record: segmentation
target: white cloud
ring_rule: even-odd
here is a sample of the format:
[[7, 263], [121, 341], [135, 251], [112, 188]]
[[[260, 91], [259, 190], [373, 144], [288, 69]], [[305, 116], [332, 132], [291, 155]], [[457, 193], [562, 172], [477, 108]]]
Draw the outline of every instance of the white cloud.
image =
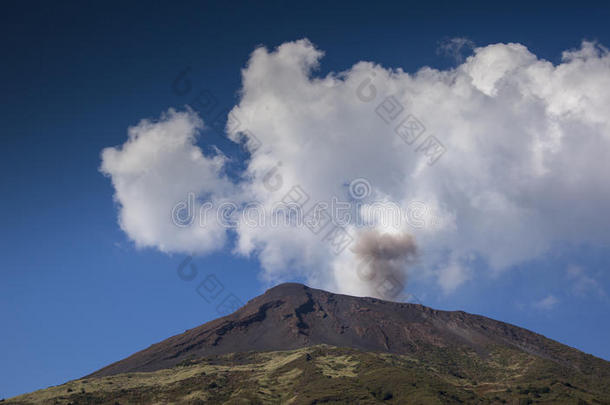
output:
[[203, 129], [203, 123], [193, 111], [177, 112], [171, 109], [157, 121], [143, 120], [136, 126], [129, 128], [127, 141], [120, 147], [111, 147], [103, 150], [101, 171], [111, 177], [115, 192], [115, 199], [119, 206], [119, 222], [121, 227], [139, 247], [155, 247], [165, 252], [205, 253], [221, 247], [226, 241], [225, 229], [214, 221], [208, 221], [209, 226], [203, 227], [195, 226], [177, 227], [172, 220], [172, 208], [180, 201], [185, 201], [184, 218], [187, 222], [195, 218], [201, 207], [201, 201], [187, 202], [189, 193], [195, 193], [199, 196], [211, 195], [216, 202], [228, 195], [235, 198], [236, 193], [231, 183], [222, 173], [226, 158], [220, 154], [207, 157], [194, 143], [199, 130]]
[[551, 310], [559, 303], [558, 299], [552, 295], [549, 295], [539, 301], [536, 302], [532, 305], [536, 308], [540, 310], [547, 310], [545, 311]]
[[439, 284], [444, 292], [445, 293], [450, 293], [457, 289], [462, 284], [470, 279], [472, 271], [467, 267], [466, 267], [452, 261], [450, 264], [440, 269], [437, 276]]
[[568, 267], [566, 272], [568, 280], [570, 281], [572, 293], [578, 296], [583, 297], [589, 296], [593, 294], [599, 297], [605, 297], [605, 292], [602, 287], [594, 278], [590, 277], [582, 267], [573, 265]]
[[463, 53], [471, 51], [476, 47], [473, 41], [465, 37], [455, 37], [446, 39], [440, 42], [439, 46], [437, 49], [437, 53], [452, 57], [455, 61], [459, 63], [463, 62], [464, 58]]
[[[241, 99], [231, 112], [242, 125], [228, 129], [228, 136], [235, 141], [254, 133], [263, 146], [253, 151], [242, 180], [235, 188], [222, 174], [223, 156], [205, 157], [193, 142], [199, 123], [190, 113], [173, 113], [159, 124], [139, 124], [123, 148], [104, 151], [102, 170], [112, 177], [121, 211], [121, 226], [134, 240], [144, 246], [156, 246], [165, 251], [211, 250], [223, 244], [224, 232], [218, 229], [174, 229], [167, 221], [172, 204], [190, 191], [222, 200], [232, 195], [240, 201], [259, 201], [267, 211], [297, 184], [309, 195], [309, 207], [314, 201], [351, 200], [347, 186], [354, 178], [367, 178], [372, 193], [360, 203], [393, 202], [404, 208], [412, 201], [423, 201], [439, 220], [434, 227], [388, 227], [388, 232], [413, 232], [423, 253], [420, 264], [432, 275], [440, 275], [439, 284], [447, 293], [469, 279], [472, 270], [467, 268], [472, 254], [484, 260], [495, 273], [544, 254], [555, 242], [604, 243], [610, 242], [610, 217], [604, 214], [610, 201], [606, 175], [610, 172], [610, 92], [610, 57], [605, 49], [586, 41], [579, 50], [566, 51], [558, 66], [537, 57], [520, 44], [497, 44], [479, 48], [456, 69], [441, 71], [426, 67], [413, 74], [362, 61], [345, 71], [320, 77], [313, 75], [323, 54], [306, 40], [285, 43], [272, 52], [262, 47], [254, 51], [242, 74]], [[355, 259], [348, 249], [336, 256], [328, 242], [304, 227], [248, 227], [241, 222], [235, 252], [258, 257], [270, 283], [302, 274], [312, 285], [360, 295], [364, 290], [354, 273]], [[410, 146], [393, 130], [409, 114], [425, 125], [425, 133]], [[447, 150], [432, 167], [418, 146], [429, 134], [437, 137]], [[375, 110], [390, 95], [405, 108], [393, 121], [391, 107], [377, 109], [391, 123], [387, 124]], [[275, 166], [282, 179], [281, 187], [265, 188], [265, 178]], [[347, 227], [354, 237], [360, 232], [358, 225]], [[171, 152], [159, 145], [173, 145]]]

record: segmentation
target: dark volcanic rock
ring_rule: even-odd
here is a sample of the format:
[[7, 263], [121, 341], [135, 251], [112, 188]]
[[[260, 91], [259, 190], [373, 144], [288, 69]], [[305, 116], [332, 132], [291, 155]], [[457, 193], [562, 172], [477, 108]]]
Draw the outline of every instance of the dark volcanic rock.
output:
[[152, 371], [172, 367], [186, 360], [212, 355], [238, 352], [286, 350], [320, 344], [402, 354], [418, 353], [429, 346], [470, 349], [484, 357], [490, 347], [507, 346], [577, 369], [593, 357], [524, 329], [487, 318], [458, 311], [454, 312], [440, 311], [416, 304], [390, 302], [372, 298], [362, 298], [330, 293], [294, 283], [287, 283], [275, 287], [253, 299], [233, 314], [217, 319], [153, 345], [125, 359], [112, 364], [90, 375], [96, 377], [139, 371]]

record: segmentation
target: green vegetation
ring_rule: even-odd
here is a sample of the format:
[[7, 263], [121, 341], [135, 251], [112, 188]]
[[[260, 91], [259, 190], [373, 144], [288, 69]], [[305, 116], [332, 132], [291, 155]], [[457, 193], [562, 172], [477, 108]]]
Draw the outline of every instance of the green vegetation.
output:
[[185, 361], [173, 368], [149, 373], [132, 373], [100, 378], [82, 379], [6, 400], [6, 404], [207, 404], [305, 404], [328, 403], [391, 404], [525, 404], [530, 403], [553, 404], [610, 404], [610, 380], [606, 373], [598, 372], [597, 366], [583, 367], [584, 371], [561, 366], [554, 362], [507, 347], [493, 347], [488, 350], [489, 355], [480, 356], [473, 352], [432, 346], [420, 351], [418, 357], [367, 352], [321, 345], [290, 351], [240, 353]]

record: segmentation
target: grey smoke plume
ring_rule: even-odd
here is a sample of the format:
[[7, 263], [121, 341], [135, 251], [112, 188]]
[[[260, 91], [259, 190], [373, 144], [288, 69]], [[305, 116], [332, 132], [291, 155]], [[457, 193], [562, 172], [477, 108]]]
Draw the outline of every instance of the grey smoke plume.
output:
[[362, 281], [366, 282], [370, 295], [388, 299], [395, 298], [403, 290], [407, 280], [408, 265], [417, 258], [418, 250], [414, 237], [407, 233], [395, 234], [382, 233], [376, 230], [366, 230], [361, 233], [352, 250], [359, 262], [357, 269], [358, 275]]

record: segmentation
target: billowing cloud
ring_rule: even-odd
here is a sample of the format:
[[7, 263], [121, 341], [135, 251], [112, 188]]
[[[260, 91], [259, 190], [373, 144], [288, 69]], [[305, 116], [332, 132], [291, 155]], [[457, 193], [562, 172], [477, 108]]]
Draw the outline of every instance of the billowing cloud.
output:
[[115, 199], [119, 206], [119, 221], [121, 228], [140, 247], [155, 247], [165, 252], [205, 253], [220, 248], [225, 242], [227, 230], [216, 221], [208, 220], [205, 226], [199, 226], [198, 214], [211, 215], [212, 210], [202, 210], [202, 199], [220, 201], [227, 196], [236, 197], [235, 186], [222, 174], [226, 159], [221, 153], [206, 157], [194, 143], [203, 123], [193, 111], [179, 112], [170, 109], [157, 121], [144, 120], [128, 130], [128, 140], [120, 147], [111, 147], [103, 150], [101, 171], [111, 178], [115, 191]]
[[[243, 213], [248, 201], [268, 216], [281, 201], [300, 204], [306, 221], [252, 225], [243, 215], [234, 215], [236, 235], [235, 254], [257, 256], [270, 283], [300, 275], [316, 286], [354, 294], [371, 294], [368, 283], [356, 273], [358, 258], [354, 251], [338, 242], [353, 243], [371, 226], [381, 235], [411, 234], [419, 247], [422, 272], [437, 279], [444, 292], [450, 292], [473, 277], [472, 261], [475, 257], [496, 273], [544, 254], [557, 242], [607, 244], [610, 240], [610, 219], [604, 214], [610, 202], [606, 176], [610, 171], [610, 92], [610, 56], [605, 48], [585, 41], [580, 49], [565, 51], [558, 65], [540, 59], [521, 44], [496, 44], [473, 49], [475, 53], [454, 69], [440, 71], [426, 66], [413, 74], [363, 61], [346, 70], [321, 77], [314, 75], [323, 53], [305, 39], [284, 44], [273, 51], [257, 48], [242, 72], [241, 98], [230, 114], [227, 136], [236, 142], [243, 142], [251, 155], [243, 175], [232, 184], [223, 174], [223, 155], [204, 156], [194, 142], [200, 123], [192, 112], [170, 113], [158, 123], [144, 122], [132, 129], [126, 145], [104, 151], [102, 170], [112, 178], [121, 212], [121, 227], [141, 246], [156, 246], [165, 251], [208, 251], [223, 245], [225, 232], [207, 221], [207, 227], [173, 227], [168, 217], [174, 203], [194, 192], [199, 205], [210, 199], [218, 203], [231, 198], [237, 202], [233, 214]], [[381, 206], [389, 207], [400, 219], [381, 221], [375, 211]], [[334, 220], [323, 227], [326, 212]], [[318, 221], [307, 221], [316, 211]], [[319, 202], [329, 204], [317, 212]]]

